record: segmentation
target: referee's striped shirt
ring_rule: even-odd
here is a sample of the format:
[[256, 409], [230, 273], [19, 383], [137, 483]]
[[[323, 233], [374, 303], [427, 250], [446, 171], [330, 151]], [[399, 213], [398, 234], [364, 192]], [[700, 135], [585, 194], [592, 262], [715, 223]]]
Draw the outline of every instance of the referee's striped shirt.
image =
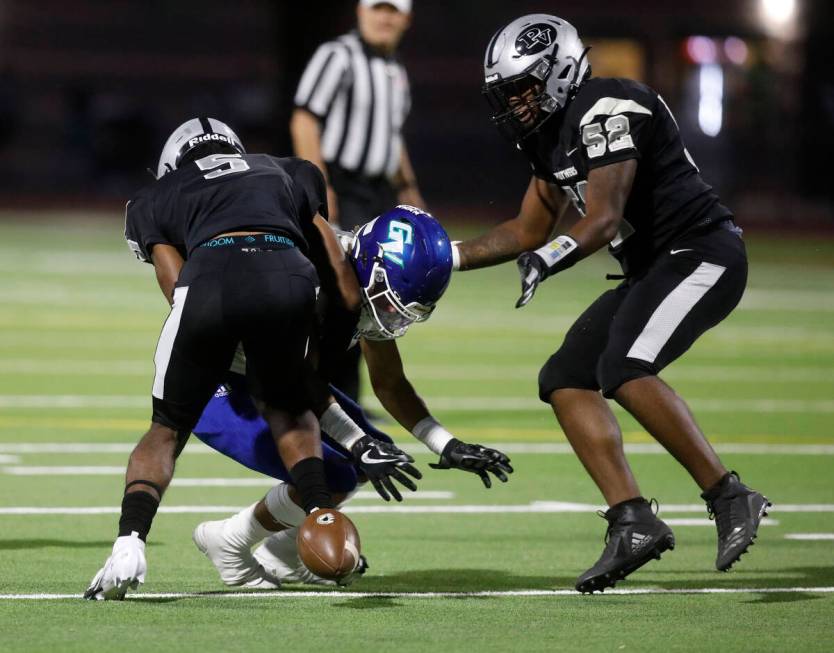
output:
[[320, 46], [307, 66], [299, 85], [295, 98], [295, 105], [312, 113], [323, 122], [322, 153], [325, 163], [369, 177], [392, 176], [398, 171], [402, 145], [401, 131], [411, 104], [408, 80], [404, 67], [393, 58], [387, 58], [371, 50], [354, 31]]

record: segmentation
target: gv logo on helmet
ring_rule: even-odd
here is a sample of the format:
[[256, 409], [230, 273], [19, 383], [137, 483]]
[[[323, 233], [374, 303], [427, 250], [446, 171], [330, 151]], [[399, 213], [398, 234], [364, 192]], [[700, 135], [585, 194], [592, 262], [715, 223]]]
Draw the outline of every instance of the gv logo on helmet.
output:
[[520, 34], [515, 43], [515, 48], [519, 55], [525, 56], [538, 53], [553, 45], [556, 38], [556, 29], [550, 25], [544, 23], [540, 23], [530, 27]]
[[388, 237], [392, 240], [379, 244], [383, 252], [383, 257], [404, 268], [404, 264], [403, 255], [405, 251], [405, 245], [409, 245], [413, 243], [413, 227], [408, 223], [397, 221], [392, 221], [389, 226], [389, 232]]

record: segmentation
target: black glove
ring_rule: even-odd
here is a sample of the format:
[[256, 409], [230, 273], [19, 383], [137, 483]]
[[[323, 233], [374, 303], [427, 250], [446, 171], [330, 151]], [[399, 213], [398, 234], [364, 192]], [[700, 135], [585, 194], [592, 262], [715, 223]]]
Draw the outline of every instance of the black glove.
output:
[[513, 469], [507, 456], [498, 450], [487, 448], [477, 444], [469, 444], [453, 438], [444, 448], [438, 463], [431, 463], [430, 467], [437, 469], [458, 469], [471, 472], [479, 475], [486, 488], [490, 488], [492, 484], [491, 480], [487, 472], [492, 472], [501, 482], [507, 482], [507, 474], [512, 473]]
[[357, 465], [373, 485], [378, 494], [386, 501], [390, 501], [389, 493], [398, 501], [403, 501], [402, 496], [391, 479], [395, 479], [404, 486], [413, 491], [417, 489], [414, 483], [404, 472], [419, 480], [423, 476], [412, 464], [415, 460], [393, 444], [378, 440], [369, 435], [365, 435], [352, 446], [351, 452]]
[[526, 306], [532, 299], [538, 286], [547, 276], [547, 266], [543, 258], [534, 252], [524, 252], [516, 260], [521, 279], [521, 295], [516, 304], [516, 308], [520, 308]]

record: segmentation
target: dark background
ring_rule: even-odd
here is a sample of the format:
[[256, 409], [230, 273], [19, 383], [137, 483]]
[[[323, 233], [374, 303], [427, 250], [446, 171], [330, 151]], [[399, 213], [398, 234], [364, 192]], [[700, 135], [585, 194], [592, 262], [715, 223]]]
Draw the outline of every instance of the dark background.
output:
[[[812, 228], [834, 226], [834, 182], [830, 157], [834, 149], [834, 10], [827, 0], [796, 0], [797, 16], [792, 22], [774, 26], [762, 21], [763, 0], [637, 1], [628, 3], [596, 0], [550, 2], [510, 1], [415, 0], [414, 23], [400, 50], [413, 86], [414, 109], [407, 125], [407, 140], [429, 206], [443, 219], [499, 220], [515, 210], [529, 174], [525, 163], [491, 126], [480, 90], [482, 52], [494, 30], [521, 14], [545, 11], [572, 21], [592, 49], [591, 60], [597, 72], [620, 75], [623, 66], [662, 94], [678, 118], [686, 143], [708, 182], [715, 186], [743, 223]], [[354, 26], [354, 0], [320, 2], [109, 0], [0, 0], [0, 207], [114, 209], [149, 179], [167, 134], [186, 118], [203, 113], [230, 122], [251, 151], [289, 154], [287, 123], [298, 78], [316, 46]], [[698, 123], [698, 64], [687, 51], [687, 38], [706, 35], [715, 46], [724, 79], [721, 132], [707, 137]], [[730, 62], [723, 52], [727, 37], [741, 38], [749, 52], [742, 64]], [[619, 56], [622, 49], [637, 55], [627, 66]]]

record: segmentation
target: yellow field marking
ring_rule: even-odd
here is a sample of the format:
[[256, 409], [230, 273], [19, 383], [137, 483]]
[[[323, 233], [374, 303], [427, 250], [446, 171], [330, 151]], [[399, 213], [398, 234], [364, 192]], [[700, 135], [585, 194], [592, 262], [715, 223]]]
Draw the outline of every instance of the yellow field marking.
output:
[[149, 419], [104, 418], [42, 417], [35, 416], [31, 417], [0, 417], [0, 428], [46, 428], [59, 430], [118, 430], [141, 431], [147, 429], [149, 423]]

